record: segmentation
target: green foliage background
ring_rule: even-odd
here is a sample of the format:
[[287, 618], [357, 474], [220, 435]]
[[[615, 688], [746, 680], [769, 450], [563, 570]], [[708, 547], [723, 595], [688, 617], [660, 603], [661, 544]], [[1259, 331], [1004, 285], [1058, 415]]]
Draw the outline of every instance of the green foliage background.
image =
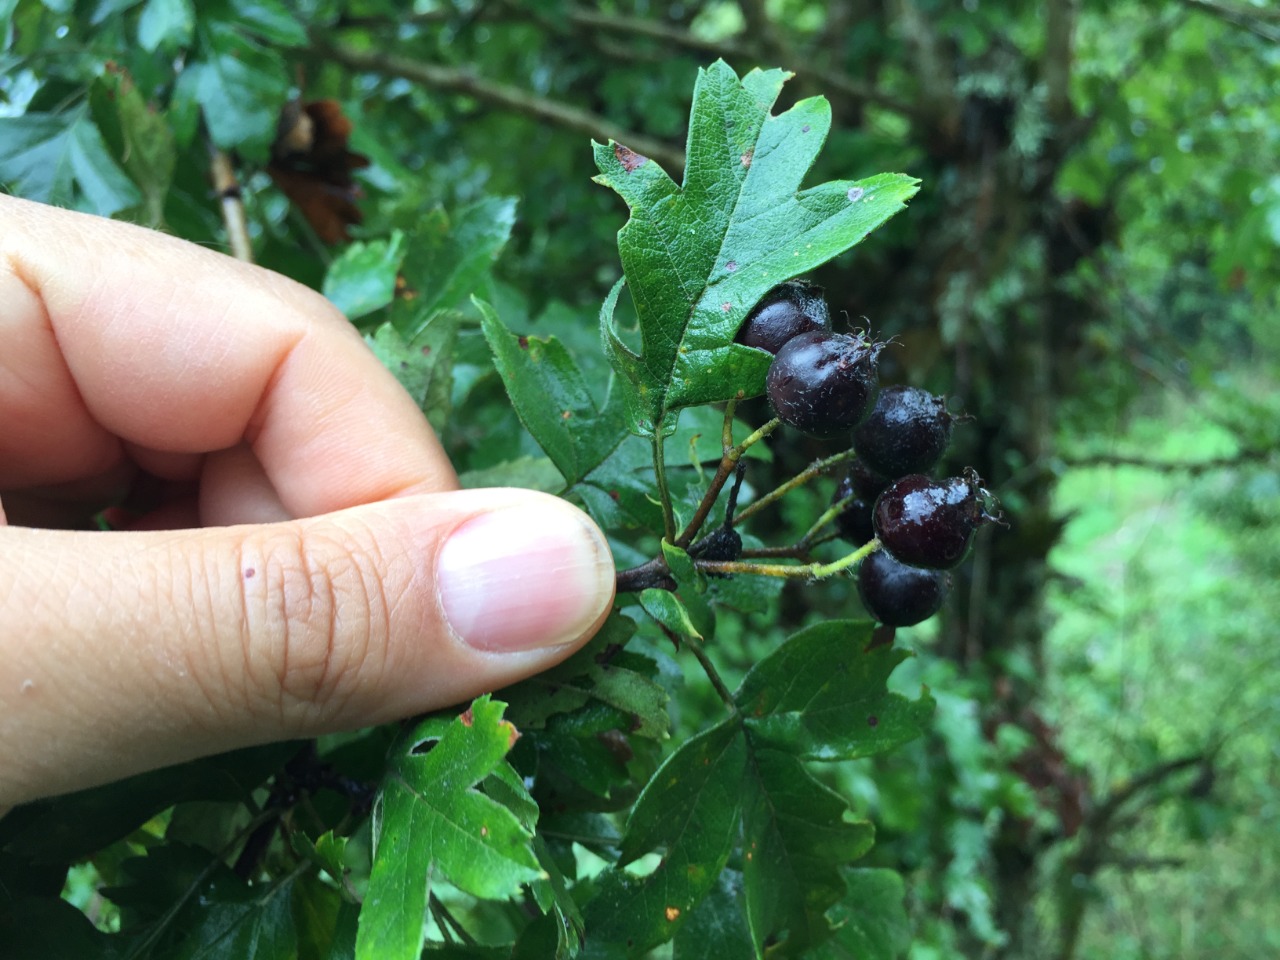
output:
[[[469, 484], [512, 482], [573, 494], [613, 529], [620, 566], [647, 559], [664, 521], [637, 469], [649, 461], [644, 441], [600, 450], [571, 436], [547, 458], [525, 429], [491, 357], [504, 336], [526, 335], [555, 368], [579, 370], [566, 407], [617, 426], [596, 319], [621, 270], [615, 237], [628, 211], [595, 177], [589, 141], [621, 140], [678, 174], [696, 71], [721, 56], [742, 75], [755, 66], [795, 70], [778, 110], [818, 93], [831, 100], [832, 132], [806, 185], [899, 171], [922, 180], [912, 204], [864, 243], [816, 270], [837, 314], [901, 340], [882, 377], [949, 393], [978, 419], [959, 431], [948, 467], [975, 464], [1000, 495], [1014, 523], [1008, 535], [983, 538], [943, 617], [898, 638], [920, 654], [893, 673], [892, 687], [913, 697], [926, 682], [937, 702], [928, 736], [892, 754], [818, 768], [812, 795], [833, 789], [877, 827], [876, 845], [857, 867], [820, 880], [873, 907], [844, 916], [841, 939], [813, 956], [968, 956], [1253, 957], [1275, 954], [1280, 872], [1280, 702], [1276, 701], [1278, 353], [1280, 346], [1280, 178], [1262, 159], [1280, 155], [1280, 18], [1272, 5], [1204, 2], [847, 2], [538, 3], [224, 0], [0, 0], [0, 184], [14, 194], [152, 225], [206, 245], [225, 246], [225, 229], [207, 179], [209, 139], [238, 157], [256, 261], [326, 291], [362, 329], [393, 370], [428, 346], [451, 365], [401, 368]], [[26, 938], [57, 930], [71, 955], [112, 955], [102, 931], [163, 914], [183, 878], [222, 884], [221, 915], [187, 909], [146, 945], [158, 955], [197, 955], [175, 933], [219, 956], [341, 956], [356, 945], [352, 897], [292, 863], [370, 878], [370, 838], [327, 810], [276, 859], [270, 897], [223, 866], [208, 874], [210, 844], [244, 829], [245, 793], [291, 754], [289, 749], [205, 762], [179, 776], [198, 793], [173, 808], [175, 774], [158, 773], [40, 821], [37, 809], [0, 822], [0, 890], [46, 894], [19, 927]], [[351, 147], [369, 158], [356, 243], [326, 248], [264, 173], [281, 105], [294, 96], [337, 98], [354, 124]], [[793, 630], [859, 614], [846, 581], [750, 598], [723, 586], [712, 653], [732, 689]], [[673, 693], [669, 720], [679, 742], [718, 721], [723, 709], [689, 657], [672, 657], [646, 625], [629, 680]], [[581, 748], [578, 775], [605, 792], [648, 779], [665, 754], [639, 738], [623, 772], [587, 716], [569, 730], [525, 712], [523, 722]], [[719, 415], [690, 408], [665, 446], [687, 510], [700, 492], [694, 465], [718, 454]], [[762, 492], [819, 454], [807, 441], [783, 437], [753, 461], [749, 483]], [[321, 745], [372, 781], [395, 746], [387, 732]], [[494, 944], [514, 935], [510, 916], [460, 895], [442, 904]], [[617, 824], [587, 814], [563, 827], [615, 842], [576, 851], [584, 877], [616, 854]], [[547, 879], [536, 901], [570, 931], [583, 919], [547, 868], [553, 852], [533, 847]], [[785, 501], [777, 531], [802, 530], [826, 506], [831, 481]], [[748, 897], [742, 864], [729, 864], [703, 902], [703, 920]], [[113, 811], [145, 809], [151, 820], [123, 841], [101, 848]], [[531, 931], [516, 951], [445, 955], [552, 956], [559, 931]], [[512, 836], [527, 834], [518, 781], [504, 785]], [[46, 837], [38, 857], [8, 841], [21, 828]], [[288, 939], [301, 916], [333, 949]], [[625, 344], [638, 319], [623, 297], [616, 323]], [[505, 759], [475, 778], [497, 797]], [[398, 272], [424, 297], [392, 299]], [[749, 951], [750, 931], [727, 931], [725, 941]], [[911, 947], [895, 878], [904, 875]], [[744, 403], [744, 429], [768, 415]], [[507, 879], [528, 879], [517, 855]], [[702, 956], [687, 937], [675, 955]]]

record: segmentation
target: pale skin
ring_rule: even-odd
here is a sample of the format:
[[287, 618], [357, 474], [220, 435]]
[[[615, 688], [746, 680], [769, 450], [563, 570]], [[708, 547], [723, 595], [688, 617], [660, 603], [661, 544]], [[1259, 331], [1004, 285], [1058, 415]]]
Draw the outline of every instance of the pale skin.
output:
[[[255, 743], [359, 727], [454, 704], [542, 670], [569, 655], [598, 629], [612, 604], [613, 569], [603, 537], [582, 513], [554, 498], [517, 489], [460, 491], [454, 469], [414, 402], [374, 358], [350, 324], [320, 295], [271, 272], [151, 231], [0, 196], [0, 808], [189, 758]], [[110, 506], [122, 532], [95, 532], [90, 518]]]

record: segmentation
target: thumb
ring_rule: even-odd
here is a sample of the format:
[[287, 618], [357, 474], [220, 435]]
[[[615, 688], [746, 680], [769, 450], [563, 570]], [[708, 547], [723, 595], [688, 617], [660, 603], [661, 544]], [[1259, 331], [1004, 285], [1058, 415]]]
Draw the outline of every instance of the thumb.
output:
[[612, 605], [614, 570], [606, 540], [585, 515], [560, 499], [528, 491], [499, 489], [406, 497], [285, 523], [164, 532], [82, 533], [0, 527], [0, 743], [10, 756], [0, 763], [0, 806], [225, 749], [382, 722], [454, 703], [549, 667], [571, 653], [600, 626]]

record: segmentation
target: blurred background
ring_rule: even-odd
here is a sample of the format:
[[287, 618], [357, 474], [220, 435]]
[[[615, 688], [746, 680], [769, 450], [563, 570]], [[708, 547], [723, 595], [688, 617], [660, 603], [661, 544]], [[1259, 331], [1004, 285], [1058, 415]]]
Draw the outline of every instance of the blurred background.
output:
[[[10, 193], [139, 221], [224, 250], [229, 240], [212, 185], [208, 142], [232, 144], [254, 260], [318, 287], [345, 238], [384, 237], [437, 204], [451, 210], [509, 195], [519, 202], [491, 294], [510, 329], [556, 333], [604, 383], [595, 312], [619, 272], [614, 237], [626, 214], [616, 195], [594, 184], [590, 140], [618, 139], [680, 176], [690, 96], [698, 68], [722, 57], [738, 71], [777, 66], [794, 72], [781, 105], [823, 94], [833, 108], [833, 130], [812, 181], [903, 171], [923, 181], [907, 211], [818, 274], [839, 327], [865, 327], [900, 344], [886, 353], [881, 380], [929, 387], [975, 418], [958, 428], [945, 472], [973, 464], [1004, 503], [1010, 529], [985, 529], [942, 617], [899, 635], [920, 654], [894, 677], [907, 690], [926, 682], [940, 703], [931, 737], [887, 758], [849, 765], [840, 784], [880, 830], [872, 861], [904, 870], [915, 936], [911, 957], [1253, 958], [1280, 954], [1280, 298], [1280, 8], [1263, 0], [963, 0], [608, 2], [245, 0], [0, 0], [0, 182]], [[451, 415], [439, 424], [460, 471], [482, 471], [529, 447], [474, 328], [458, 340]], [[721, 632], [730, 673], [799, 624], [849, 612], [851, 592], [838, 584], [823, 592], [785, 590], [769, 611]], [[798, 439], [780, 441], [770, 470], [789, 477], [818, 453]], [[825, 486], [791, 508], [810, 517], [831, 494]], [[697, 725], [696, 701], [681, 722]]]

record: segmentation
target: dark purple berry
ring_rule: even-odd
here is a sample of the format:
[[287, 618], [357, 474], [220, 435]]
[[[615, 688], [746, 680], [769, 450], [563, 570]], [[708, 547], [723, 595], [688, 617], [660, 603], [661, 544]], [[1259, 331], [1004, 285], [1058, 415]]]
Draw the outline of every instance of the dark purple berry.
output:
[[818, 330], [831, 330], [829, 309], [820, 287], [804, 281], [790, 281], [772, 289], [750, 313], [738, 333], [737, 342], [776, 354], [791, 338], [802, 333]]
[[950, 574], [940, 570], [929, 570], [904, 564], [883, 550], [878, 550], [865, 558], [859, 567], [857, 581], [859, 595], [866, 610], [876, 621], [890, 626], [903, 627], [915, 625], [937, 613], [945, 600], [951, 581]]
[[[872, 521], [872, 500], [857, 497], [849, 501], [835, 519], [835, 525], [841, 537], [856, 545], [860, 545], [869, 542], [874, 536]], [[832, 499], [833, 505], [857, 493], [852, 477], [846, 476], [838, 485]]]
[[983, 488], [976, 472], [969, 468], [964, 476], [935, 480], [919, 474], [912, 474], [895, 481], [880, 495], [873, 509], [874, 529], [884, 548], [900, 561], [913, 566], [940, 569], [950, 569], [960, 564], [966, 556], [975, 530], [986, 522], [998, 520], [987, 508], [995, 506], [993, 496]]
[[766, 381], [768, 395], [776, 415], [784, 422], [805, 434], [820, 439], [828, 439], [849, 431], [860, 422], [869, 409], [877, 387], [877, 360], [883, 345], [861, 337], [825, 331], [812, 331], [792, 338], [779, 351], [769, 368]]
[[895, 478], [886, 476], [874, 470], [860, 459], [854, 459], [851, 463], [846, 478], [852, 492], [857, 494], [860, 498], [872, 503]]
[[947, 411], [944, 399], [919, 388], [908, 386], [891, 386], [881, 389], [870, 414], [854, 433], [854, 445], [859, 457], [871, 469], [891, 478], [929, 471], [939, 460], [949, 444], [954, 417]]

